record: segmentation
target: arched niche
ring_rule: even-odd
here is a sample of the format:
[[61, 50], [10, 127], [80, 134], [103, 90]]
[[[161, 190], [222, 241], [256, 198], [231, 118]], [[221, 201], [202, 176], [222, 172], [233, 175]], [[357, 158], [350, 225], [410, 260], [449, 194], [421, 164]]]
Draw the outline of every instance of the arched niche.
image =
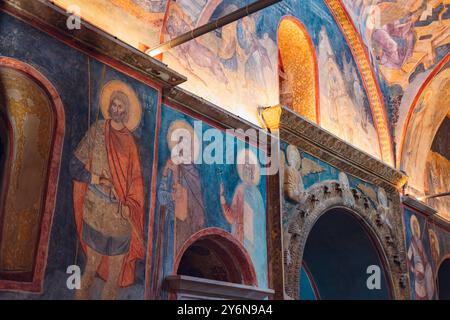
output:
[[47, 79], [31, 66], [11, 58], [0, 57], [0, 119], [1, 123], [0, 128], [2, 150], [1, 165], [0, 216], [0, 289], [11, 289], [29, 291], [41, 291], [47, 253], [50, 230], [55, 201], [64, 129], [64, 115], [62, 103], [55, 89]]
[[279, 24], [278, 31], [278, 36], [280, 84], [280, 103], [292, 109], [300, 115], [314, 123], [319, 124], [319, 96], [318, 73], [317, 60], [315, 50], [312, 42], [303, 24], [294, 17], [289, 16], [283, 18]]
[[450, 99], [450, 68], [447, 67], [437, 72], [428, 78], [418, 93], [412, 104], [406, 121], [399, 151], [398, 167], [408, 174], [407, 192], [413, 196], [420, 197], [430, 195], [429, 192], [433, 192], [433, 183], [429, 182], [431, 168], [430, 163], [433, 167], [433, 162], [436, 162], [438, 166], [445, 165], [447, 171], [450, 167], [450, 163], [446, 165], [437, 159], [433, 153], [432, 147], [439, 130], [448, 116], [450, 111], [450, 105], [448, 102]]
[[208, 228], [198, 232], [190, 237], [183, 245], [174, 263], [173, 275], [166, 278], [171, 298], [186, 299], [232, 298], [237, 299], [263, 299], [274, 293], [272, 290], [258, 288], [257, 276], [251, 258], [241, 243], [230, 234], [220, 228]]

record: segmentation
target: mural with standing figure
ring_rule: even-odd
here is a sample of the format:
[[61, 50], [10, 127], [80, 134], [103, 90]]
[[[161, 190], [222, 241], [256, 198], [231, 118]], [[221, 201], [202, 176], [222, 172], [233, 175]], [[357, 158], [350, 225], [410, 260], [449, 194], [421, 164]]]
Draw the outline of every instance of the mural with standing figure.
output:
[[[168, 293], [164, 287], [164, 280], [167, 275], [176, 274], [176, 263], [183, 255], [184, 244], [194, 235], [216, 228], [223, 230], [231, 237], [242, 244], [252, 260], [255, 269], [259, 287], [267, 289], [267, 267], [266, 224], [266, 177], [261, 175], [257, 148], [242, 141], [240, 139], [202, 122], [200, 130], [194, 122], [200, 120], [187, 115], [167, 105], [163, 105], [159, 146], [157, 203], [155, 212], [154, 243], [152, 254], [152, 275], [151, 282], [152, 292], [155, 297], [167, 297]], [[203, 158], [204, 154], [212, 145], [224, 148], [221, 144], [227, 139], [231, 139], [234, 152], [233, 164], [218, 163], [206, 164]], [[217, 140], [209, 142], [203, 134], [213, 128]], [[207, 274], [216, 274], [211, 270], [201, 272]]]
[[83, 139], [76, 148], [70, 164], [71, 173], [74, 180], [74, 210], [78, 236], [87, 259], [83, 276], [81, 280], [82, 288], [75, 293], [78, 299], [90, 298], [89, 292], [96, 273], [106, 282], [102, 292], [102, 298], [115, 300], [119, 286], [125, 287], [134, 283], [135, 262], [144, 258], [144, 190], [139, 151], [133, 136], [132, 132], [139, 124], [142, 111], [137, 96], [129, 86], [122, 82], [113, 80], [105, 85], [100, 96], [100, 105], [104, 120], [98, 120], [91, 126]]

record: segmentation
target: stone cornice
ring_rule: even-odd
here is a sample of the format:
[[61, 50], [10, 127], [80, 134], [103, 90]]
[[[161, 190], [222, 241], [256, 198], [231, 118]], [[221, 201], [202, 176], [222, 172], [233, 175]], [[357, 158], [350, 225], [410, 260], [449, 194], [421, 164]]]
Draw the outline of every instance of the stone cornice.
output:
[[409, 195], [406, 195], [401, 198], [403, 204], [421, 213], [431, 220], [436, 224], [445, 229], [450, 231], [450, 221], [446, 220], [439, 215], [438, 211], [433, 208], [425, 203]]
[[281, 113], [279, 127], [281, 140], [297, 146], [314, 156], [332, 165], [341, 170], [351, 174], [359, 178], [383, 187], [387, 190], [394, 191], [398, 191], [406, 183], [407, 179], [405, 175], [391, 167], [349, 144], [314, 124], [306, 120], [285, 107], [281, 107]]
[[4, 11], [21, 19], [44, 31], [60, 38], [61, 40], [74, 46], [80, 46], [95, 54], [99, 54], [118, 62], [130, 68], [153, 81], [163, 87], [171, 87], [177, 85], [186, 81], [186, 77], [170, 69], [166, 65], [136, 49], [82, 20], [80, 29], [69, 30], [66, 25], [69, 14], [48, 1], [40, 0], [2, 0], [0, 3], [0, 10]]
[[166, 100], [183, 106], [204, 117], [220, 123], [227, 128], [241, 128], [245, 130], [250, 129], [254, 129], [259, 130], [259, 127], [232, 113], [200, 97], [190, 92], [178, 87], [164, 89], [164, 93], [163, 95]]
[[[266, 147], [265, 143], [269, 143], [271, 134], [267, 132], [259, 127], [232, 113], [198, 96], [178, 87], [166, 88], [163, 93], [164, 98], [163, 102], [180, 106], [203, 119], [207, 119], [219, 125], [225, 129], [241, 129], [245, 131], [252, 129], [244, 134], [251, 133], [257, 134], [257, 136], [249, 135], [244, 136], [241, 138], [249, 138], [252, 143], [258, 143], [260, 147]], [[261, 138], [264, 137], [264, 141], [261, 141], [257, 138]]]

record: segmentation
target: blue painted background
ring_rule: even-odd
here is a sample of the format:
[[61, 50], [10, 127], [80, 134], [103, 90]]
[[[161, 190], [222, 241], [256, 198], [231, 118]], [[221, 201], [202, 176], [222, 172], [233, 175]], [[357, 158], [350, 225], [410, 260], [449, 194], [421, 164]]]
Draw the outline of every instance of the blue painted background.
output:
[[[425, 216], [407, 207], [404, 207], [404, 220], [406, 243], [406, 250], [408, 250], [410, 246], [412, 237], [412, 233], [410, 224], [410, 220], [413, 215], [417, 216], [421, 231], [421, 238], [425, 251], [427, 257], [433, 268], [433, 275], [436, 277], [438, 270], [439, 264], [446, 256], [447, 259], [450, 252], [450, 234], [440, 227], [429, 222], [427, 222]], [[440, 252], [439, 259], [436, 264], [432, 257], [428, 229], [432, 229], [436, 234], [439, 241]], [[411, 299], [416, 299], [416, 296], [414, 288], [414, 274], [410, 268], [412, 267], [410, 261], [408, 261], [408, 265], [410, 278]]]
[[[237, 170], [235, 164], [215, 164], [211, 165], [202, 163], [195, 165], [200, 174], [203, 201], [205, 208], [205, 228], [210, 227], [217, 227], [231, 233], [231, 226], [225, 219], [220, 202], [220, 184], [224, 183], [226, 203], [231, 203], [235, 189], [240, 182]], [[267, 277], [266, 217], [254, 217], [254, 241], [256, 245], [253, 249], [243, 244], [249, 252], [256, 271], [259, 287], [264, 288], [268, 288]], [[177, 120], [184, 120], [194, 128], [194, 121], [199, 121], [168, 106], [163, 105], [162, 109], [161, 124], [158, 152], [158, 186], [161, 180], [162, 172], [167, 160], [170, 158], [170, 152], [167, 141], [167, 133], [171, 123]], [[172, 227], [166, 228], [165, 243], [169, 244], [164, 246], [165, 250], [163, 266], [165, 275], [171, 274], [173, 270], [173, 248], [170, 246], [173, 241], [173, 224]], [[261, 175], [258, 189], [264, 201], [264, 208], [266, 208], [266, 177]], [[157, 228], [159, 219], [157, 208], [155, 212], [154, 234], [154, 238], [158, 237]], [[234, 159], [236, 159], [239, 147], [243, 143], [234, 138]], [[203, 121], [202, 126], [203, 133], [212, 127]], [[251, 149], [257, 156], [258, 150], [256, 147], [246, 144], [246, 148]], [[225, 149], [226, 133], [223, 131], [222, 135], [224, 143], [224, 153]], [[203, 151], [208, 144], [204, 141]], [[153, 248], [153, 257], [156, 253], [156, 248]]]
[[[316, 285], [320, 297], [324, 299], [385, 299], [389, 298], [386, 277], [378, 254], [369, 237], [356, 220], [349, 215], [333, 209], [318, 220], [314, 226], [307, 240], [303, 259], [307, 263], [312, 279]], [[307, 175], [302, 178], [305, 191], [316, 184], [326, 181], [339, 181], [339, 175], [341, 171], [323, 161], [318, 159], [299, 149], [301, 157], [309, 159], [324, 168], [322, 172]], [[382, 272], [382, 290], [367, 290], [366, 281], [369, 276], [366, 272], [368, 265], [380, 265]], [[300, 273], [300, 299], [309, 299], [313, 298], [311, 283], [302, 267], [298, 272]], [[284, 198], [283, 205], [283, 220], [285, 229], [292, 215], [296, 213], [296, 207]], [[347, 175], [350, 187], [358, 189], [358, 184], [373, 188], [376, 192], [376, 186], [372, 185], [348, 174]], [[286, 153], [288, 143], [282, 142], [281, 147], [282, 152]]]
[[[67, 289], [66, 284], [67, 275], [66, 270], [68, 266], [76, 263], [82, 267], [84, 266], [84, 256], [80, 247], [78, 261], [75, 257], [78, 241], [75, 230], [72, 195], [72, 180], [69, 173], [69, 162], [73, 152], [88, 129], [88, 57], [80, 52], [29, 26], [1, 12], [0, 17], [0, 55], [17, 59], [32, 66], [44, 75], [56, 89], [61, 98], [65, 113], [65, 133], [55, 209], [49, 247], [49, 254], [45, 278], [43, 295], [31, 295], [16, 293], [0, 293], [0, 298], [61, 299], [72, 299], [73, 291]], [[143, 109], [141, 124], [133, 133], [139, 149], [145, 192], [145, 218], [144, 225], [146, 238], [148, 227], [148, 217], [152, 168], [155, 115], [158, 99], [158, 91], [107, 66], [105, 76], [102, 81], [103, 63], [90, 59], [92, 101], [90, 122], [95, 122], [101, 85], [113, 79], [124, 81], [135, 90]], [[143, 298], [145, 267], [145, 260], [137, 263], [135, 284], [121, 291], [119, 298]], [[97, 280], [97, 288], [102, 284]]]

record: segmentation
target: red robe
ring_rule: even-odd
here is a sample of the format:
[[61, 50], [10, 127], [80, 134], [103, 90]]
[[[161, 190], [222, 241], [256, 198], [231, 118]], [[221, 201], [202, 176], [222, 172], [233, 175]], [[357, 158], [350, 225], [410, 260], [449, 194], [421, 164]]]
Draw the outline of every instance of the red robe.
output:
[[[124, 259], [119, 282], [119, 287], [125, 287], [133, 284], [135, 275], [135, 261], [144, 259], [144, 246], [143, 239], [144, 231], [143, 226], [144, 222], [144, 189], [138, 150], [132, 134], [126, 127], [119, 131], [111, 129], [110, 120], [107, 120], [105, 127], [105, 140], [111, 177], [113, 186], [121, 203], [130, 209], [130, 216], [129, 220], [132, 226], [132, 233], [129, 251]], [[74, 180], [73, 200], [74, 198], [74, 210], [77, 233], [81, 243], [82, 248], [86, 253], [86, 245], [82, 240], [82, 231], [83, 209], [84, 199], [88, 184]], [[108, 256], [103, 256], [101, 263], [97, 271], [99, 276], [106, 281], [108, 278]]]

